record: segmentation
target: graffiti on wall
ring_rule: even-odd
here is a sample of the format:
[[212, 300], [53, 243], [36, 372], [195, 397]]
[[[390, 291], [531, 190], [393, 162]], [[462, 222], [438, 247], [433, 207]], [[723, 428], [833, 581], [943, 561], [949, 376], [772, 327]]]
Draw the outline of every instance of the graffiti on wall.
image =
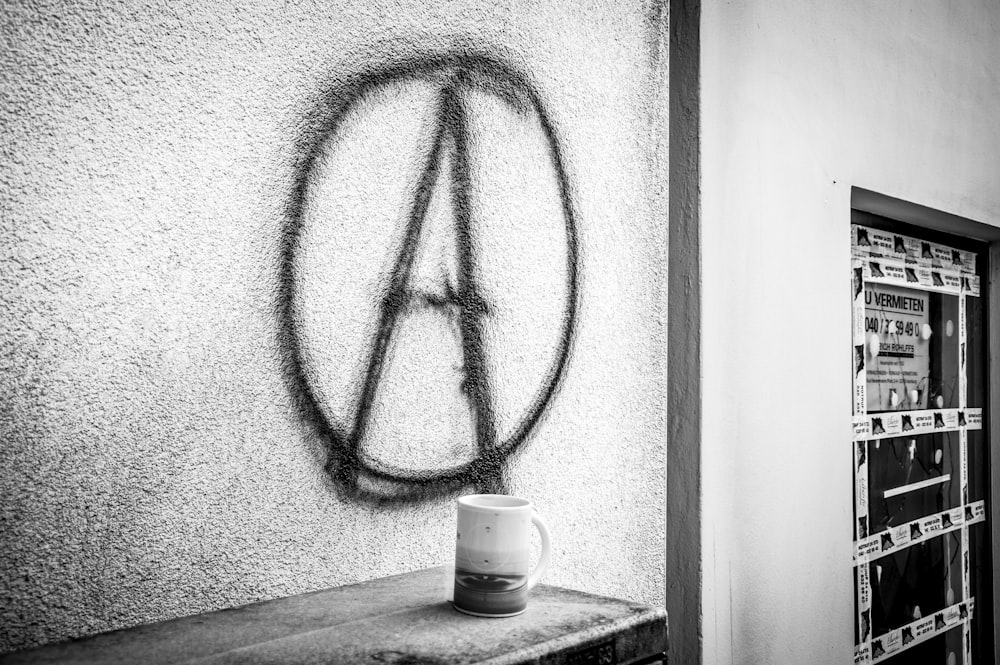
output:
[[526, 77], [488, 56], [461, 54], [412, 61], [361, 75], [330, 89], [311, 120], [291, 208], [282, 271], [282, 328], [288, 348], [288, 378], [306, 416], [328, 449], [327, 468], [337, 488], [350, 497], [381, 502], [408, 501], [472, 487], [478, 491], [503, 492], [509, 458], [529, 437], [554, 396], [567, 364], [578, 302], [578, 247], [570, 187], [556, 133], [537, 93]]

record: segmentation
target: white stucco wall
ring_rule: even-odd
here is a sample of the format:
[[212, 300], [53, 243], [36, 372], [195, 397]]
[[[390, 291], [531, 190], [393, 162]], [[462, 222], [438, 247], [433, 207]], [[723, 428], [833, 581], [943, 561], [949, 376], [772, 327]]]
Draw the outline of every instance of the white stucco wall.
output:
[[1000, 225], [1000, 129], [995, 116], [1000, 104], [1000, 7], [994, 2], [838, 2], [771, 0], [702, 4], [702, 129], [704, 436], [704, 662], [709, 663], [850, 663], [853, 655], [851, 539], [850, 376], [848, 366], [851, 322], [848, 291], [850, 187], [857, 186], [993, 225]]
[[[290, 388], [281, 273], [289, 230], [288, 214], [321, 98], [362, 70], [468, 49], [501, 61], [531, 82], [559, 140], [577, 226], [580, 299], [567, 364], [556, 394], [508, 468], [507, 490], [534, 499], [550, 525], [555, 550], [547, 582], [659, 604], [664, 602], [665, 427], [664, 364], [666, 230], [662, 141], [666, 96], [660, 3], [332, 2], [320, 3], [119, 2], [97, 5], [13, 3], [0, 19], [0, 438], [0, 651], [449, 562], [454, 539], [454, 493], [387, 504], [345, 496], [325, 471], [325, 442], [301, 411], [301, 396]], [[336, 242], [337, 261], [357, 260], [350, 248], [392, 243], [401, 226], [352, 224], [319, 227], [309, 258], [298, 257], [299, 306], [310, 310], [311, 378], [335, 394], [343, 372], [357, 372], [359, 351], [346, 342], [324, 344], [347, 326], [370, 323], [385, 270], [359, 260], [373, 291], [350, 294], [360, 306], [354, 319], [335, 266], [322, 261], [323, 242]], [[517, 248], [518, 227], [500, 216], [489, 241], [507, 250], [492, 268], [521, 280], [494, 295], [523, 297], [531, 317], [518, 319], [515, 301], [495, 360], [519, 390], [522, 367], [536, 367], [516, 349], [551, 355], [551, 327], [563, 319], [560, 300], [530, 282], [539, 269], [524, 256], [544, 257], [551, 219], [540, 220], [537, 246]], [[511, 214], [553, 216], [536, 118], [506, 110], [496, 115], [493, 163], [499, 174], [482, 197], [487, 207], [525, 204]], [[356, 145], [329, 158], [356, 160], [324, 171], [331, 210], [351, 195], [376, 208], [406, 199], [379, 198], [387, 162], [400, 178], [420, 170]], [[372, 140], [415, 140], [428, 107], [378, 106], [354, 128]], [[449, 358], [408, 393], [406, 381], [394, 387], [398, 399], [443, 412], [439, 396], [457, 389]], [[423, 422], [419, 446], [372, 453], [414, 469], [448, 463]], [[417, 344], [440, 350], [451, 334], [438, 323], [417, 331]], [[441, 430], [467, 427], [453, 409]], [[519, 164], [518, 141], [537, 150]]]

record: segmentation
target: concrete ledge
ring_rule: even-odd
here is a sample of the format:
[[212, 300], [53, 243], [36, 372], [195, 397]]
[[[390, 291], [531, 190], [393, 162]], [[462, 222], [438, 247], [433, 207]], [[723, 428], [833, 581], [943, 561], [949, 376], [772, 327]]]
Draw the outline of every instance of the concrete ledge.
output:
[[519, 616], [502, 619], [475, 618], [455, 611], [445, 599], [445, 568], [433, 568], [387, 578], [101, 634], [0, 656], [0, 663], [146, 663], [150, 664], [183, 663], [213, 664], [234, 663], [301, 664], [394, 663], [401, 665], [434, 665], [448, 663], [487, 663], [494, 665], [522, 663], [573, 664], [647, 663], [664, 661], [667, 647], [667, 617], [664, 609], [542, 585], [533, 590], [528, 611]]

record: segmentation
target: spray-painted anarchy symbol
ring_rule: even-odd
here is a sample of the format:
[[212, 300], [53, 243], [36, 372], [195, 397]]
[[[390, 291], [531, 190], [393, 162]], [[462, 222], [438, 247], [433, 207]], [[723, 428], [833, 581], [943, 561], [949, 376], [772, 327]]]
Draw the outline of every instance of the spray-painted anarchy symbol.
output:
[[576, 316], [578, 293], [578, 248], [570, 189], [555, 132], [537, 94], [525, 77], [488, 57], [461, 55], [418, 61], [360, 76], [328, 95], [318, 116], [290, 212], [290, 230], [282, 274], [286, 292], [283, 328], [290, 343], [293, 387], [330, 449], [327, 466], [338, 486], [352, 496], [380, 500], [407, 500], [475, 485], [481, 491], [503, 491], [506, 461], [536, 426], [565, 372]]

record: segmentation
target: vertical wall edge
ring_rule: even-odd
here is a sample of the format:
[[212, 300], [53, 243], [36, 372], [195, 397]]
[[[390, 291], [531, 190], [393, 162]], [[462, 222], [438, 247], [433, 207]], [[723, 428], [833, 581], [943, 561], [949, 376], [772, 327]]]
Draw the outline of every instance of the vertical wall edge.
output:
[[702, 663], [701, 402], [701, 288], [700, 181], [700, 0], [669, 0], [669, 143], [668, 350], [667, 555], [667, 606], [671, 630], [669, 662], [689, 664]]

